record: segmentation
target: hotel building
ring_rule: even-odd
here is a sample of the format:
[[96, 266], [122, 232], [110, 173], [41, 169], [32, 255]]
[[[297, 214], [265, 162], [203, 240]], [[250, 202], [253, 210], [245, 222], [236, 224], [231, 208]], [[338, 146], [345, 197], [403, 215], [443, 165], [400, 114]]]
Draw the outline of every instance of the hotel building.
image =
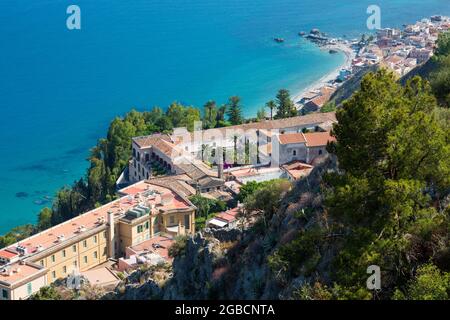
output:
[[17, 243], [0, 250], [0, 300], [9, 300], [26, 299], [42, 287], [50, 284], [58, 279], [66, 277], [74, 271], [82, 272], [100, 265], [110, 259], [117, 259], [124, 256], [129, 248], [161, 235], [171, 238], [177, 235], [194, 234], [195, 230], [195, 212], [196, 208], [178, 188], [160, 182], [142, 181], [119, 191], [120, 198], [107, 204], [32, 236]]

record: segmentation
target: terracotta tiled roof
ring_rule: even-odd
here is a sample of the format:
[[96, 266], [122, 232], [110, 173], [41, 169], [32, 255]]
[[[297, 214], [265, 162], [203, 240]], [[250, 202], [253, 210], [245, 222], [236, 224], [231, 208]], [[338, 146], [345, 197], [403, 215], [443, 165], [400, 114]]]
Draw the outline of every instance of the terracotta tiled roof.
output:
[[1, 250], [0, 253], [0, 257], [8, 259], [14, 258], [14, 257], [18, 256], [18, 253], [10, 251], [11, 250]]
[[279, 136], [280, 144], [288, 144], [301, 143], [305, 143], [306, 141], [303, 133], [286, 133], [288, 134], [283, 134]]
[[321, 95], [318, 96], [311, 100], [307, 105], [313, 104], [319, 108], [320, 108], [328, 101], [335, 90], [336, 89], [330, 88], [322, 88], [321, 91]]
[[152, 135], [146, 136], [134, 137], [132, 140], [141, 148], [150, 147], [159, 141], [163, 140], [164, 141], [171, 142], [171, 139], [169, 135], [165, 134], [154, 134]]
[[326, 146], [329, 141], [336, 141], [335, 137], [331, 136], [329, 132], [315, 132], [313, 133], [305, 133], [304, 135], [306, 139], [306, 143], [308, 147], [311, 147]]
[[[113, 212], [116, 217], [121, 217], [125, 212], [139, 204], [139, 201], [132, 196], [147, 190], [147, 186], [140, 182], [119, 191], [123, 195], [128, 195], [95, 209], [41, 232], [26, 239], [20, 241], [19, 244], [27, 249], [29, 254], [35, 254], [39, 252], [39, 247], [44, 250], [49, 249], [65, 241], [69, 241], [80, 234], [103, 226], [107, 219], [108, 212]], [[188, 200], [184, 198], [184, 194], [180, 195], [170, 186], [152, 186], [151, 189], [159, 191], [161, 193], [173, 193], [174, 199], [170, 204], [164, 205], [161, 209], [165, 209], [169, 210], [176, 209], [186, 209], [193, 206]], [[7, 250], [15, 250], [16, 244], [9, 246]], [[156, 202], [159, 200], [147, 198], [146, 200], [150, 202]], [[64, 236], [64, 239], [58, 238], [60, 236]]]
[[139, 244], [135, 245], [129, 248], [137, 254], [144, 252], [152, 252], [158, 254], [165, 259], [169, 261], [171, 260], [168, 253], [168, 250], [172, 245], [175, 241], [174, 239], [164, 236], [156, 236], [152, 238]]
[[[318, 125], [324, 122], [330, 121], [337, 122], [335, 112], [330, 112], [326, 113], [314, 113], [305, 115], [282, 119], [272, 120], [267, 120], [256, 122], [226, 127], [204, 130], [203, 133], [206, 136], [214, 136], [214, 132], [220, 131], [224, 136], [227, 130], [243, 130], [256, 129], [261, 130], [286, 129], [299, 126], [314, 125]], [[207, 135], [210, 130], [211, 135]], [[191, 132], [191, 138], [193, 135]]]
[[316, 132], [312, 133], [291, 133], [283, 134], [279, 136], [280, 144], [288, 144], [305, 143], [309, 147], [326, 146], [328, 141], [336, 141], [336, 139], [330, 135], [330, 132]]
[[20, 264], [22, 263], [15, 263], [7, 267], [12, 271], [9, 273], [0, 273], [0, 281], [8, 285], [8, 286], [12, 286], [17, 283], [25, 279], [38, 276], [43, 276], [44, 272], [43, 267], [28, 263]]
[[395, 55], [393, 55], [391, 56], [385, 60], [385, 61], [389, 63], [396, 64], [402, 61], [403, 59], [402, 57]]
[[309, 175], [313, 169], [313, 166], [297, 161], [294, 161], [294, 162], [284, 165], [281, 167], [285, 170], [296, 180]]
[[193, 180], [188, 176], [184, 174], [182, 175], [170, 176], [158, 178], [154, 178], [146, 181], [151, 184], [156, 184], [169, 187], [175, 190], [176, 192], [181, 193], [188, 197], [196, 194], [196, 190], [186, 182]]
[[228, 222], [231, 222], [235, 220], [240, 210], [239, 206], [235, 208], [231, 209], [224, 212], [219, 213], [215, 215], [215, 217]]

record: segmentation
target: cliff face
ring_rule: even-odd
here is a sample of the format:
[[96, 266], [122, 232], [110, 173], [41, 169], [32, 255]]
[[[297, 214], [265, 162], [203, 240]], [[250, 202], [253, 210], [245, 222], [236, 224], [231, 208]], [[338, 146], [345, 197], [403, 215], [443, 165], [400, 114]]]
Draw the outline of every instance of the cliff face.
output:
[[368, 66], [361, 70], [357, 73], [350, 79], [343, 83], [333, 94], [330, 99], [330, 101], [334, 102], [337, 106], [341, 105], [344, 101], [351, 97], [355, 91], [359, 90], [361, 81], [366, 74], [370, 72], [376, 72], [380, 66], [374, 65], [372, 66]]
[[[320, 188], [323, 173], [329, 170], [336, 170], [336, 161], [328, 157], [323, 159], [315, 168], [308, 179], [301, 180], [283, 200], [277, 213], [268, 221], [260, 220], [249, 229], [214, 232], [210, 231], [199, 233], [188, 239], [174, 260], [172, 268], [158, 271], [166, 274], [164, 281], [155, 281], [155, 268], [150, 271], [137, 271], [125, 280], [115, 294], [109, 294], [106, 298], [135, 299], [149, 299], [153, 298], [172, 299], [289, 299], [297, 288], [309, 278], [304, 275], [293, 278], [282, 272], [273, 272], [268, 263], [269, 256], [280, 246], [293, 240], [301, 231], [310, 227], [323, 218], [322, 199]], [[325, 269], [329, 260], [334, 254], [335, 249], [325, 249], [316, 268]], [[313, 212], [309, 209], [307, 216], [300, 214], [303, 208], [315, 208]]]

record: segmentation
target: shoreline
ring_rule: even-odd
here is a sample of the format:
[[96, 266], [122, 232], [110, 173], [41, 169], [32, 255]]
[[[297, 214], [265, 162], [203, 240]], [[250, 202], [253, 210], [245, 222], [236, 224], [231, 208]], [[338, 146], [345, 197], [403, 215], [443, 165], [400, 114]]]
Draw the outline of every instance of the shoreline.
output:
[[341, 69], [347, 69], [351, 67], [352, 61], [356, 56], [356, 54], [352, 48], [347, 45], [343, 43], [336, 43], [338, 44], [327, 45], [319, 47], [322, 50], [329, 50], [331, 49], [339, 51], [345, 55], [345, 61], [335, 69], [326, 74], [322, 77], [305, 88], [298, 91], [292, 95], [292, 99], [296, 107], [300, 106], [299, 102], [304, 95], [309, 92], [318, 90], [323, 87], [329, 84], [330, 81], [335, 80], [338, 76]]

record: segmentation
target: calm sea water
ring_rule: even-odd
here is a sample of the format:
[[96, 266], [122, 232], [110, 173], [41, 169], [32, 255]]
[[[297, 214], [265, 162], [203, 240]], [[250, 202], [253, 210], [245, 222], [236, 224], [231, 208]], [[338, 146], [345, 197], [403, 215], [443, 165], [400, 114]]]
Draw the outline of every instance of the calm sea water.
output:
[[[72, 182], [84, 174], [89, 149], [105, 132], [110, 120], [134, 107], [142, 111], [156, 105], [165, 106], [174, 100], [199, 106], [211, 98], [223, 104], [230, 95], [241, 95], [247, 116], [251, 115], [282, 87], [298, 91], [337, 67], [343, 60], [343, 55], [330, 55], [299, 39], [296, 33], [316, 27], [334, 36], [356, 37], [365, 32], [366, 8], [375, 1], [356, 0], [128, 0], [0, 0], [0, 169], [0, 234], [19, 224], [35, 222], [37, 213], [42, 206], [49, 205], [55, 190]], [[383, 26], [399, 26], [433, 14], [450, 14], [449, 0], [378, 0], [382, 13]], [[79, 4], [82, 15], [82, 31], [68, 31], [65, 25], [66, 9], [69, 4]], [[275, 44], [272, 37], [285, 37], [285, 44]]]

